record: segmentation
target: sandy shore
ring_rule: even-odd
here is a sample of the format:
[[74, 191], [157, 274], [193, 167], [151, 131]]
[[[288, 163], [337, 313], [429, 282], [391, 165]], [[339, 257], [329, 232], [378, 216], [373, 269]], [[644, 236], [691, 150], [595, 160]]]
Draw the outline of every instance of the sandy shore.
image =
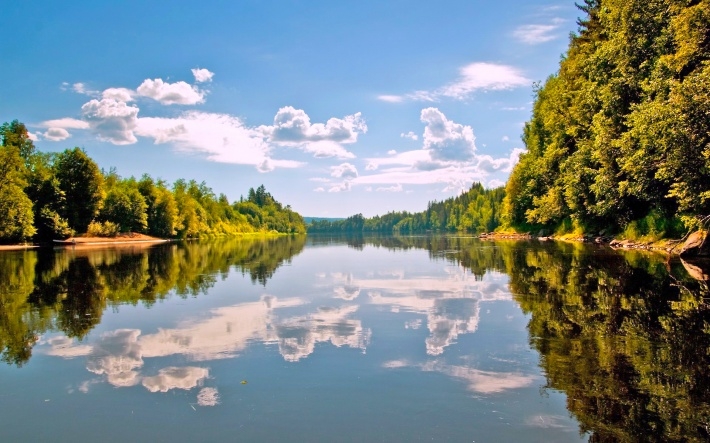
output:
[[[73, 237], [53, 244], [54, 247], [73, 247], [78, 248], [114, 246], [130, 246], [147, 245], [171, 241], [165, 239], [153, 237], [147, 235], [135, 233], [129, 233], [127, 234], [121, 234], [115, 237]], [[15, 245], [0, 245], [0, 251], [7, 250], [21, 250], [39, 248], [39, 245], [29, 244], [19, 244]]]

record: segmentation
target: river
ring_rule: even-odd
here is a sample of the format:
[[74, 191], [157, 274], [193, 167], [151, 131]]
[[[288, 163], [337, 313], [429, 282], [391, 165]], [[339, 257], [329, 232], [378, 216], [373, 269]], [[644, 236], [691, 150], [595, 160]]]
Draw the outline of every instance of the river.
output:
[[710, 293], [707, 282], [693, 278], [682, 262], [639, 251], [622, 252], [590, 245], [531, 241], [485, 241], [464, 237], [300, 237], [233, 239], [113, 248], [0, 251], [0, 441], [358, 441], [547, 442], [598, 441], [708, 441], [710, 429]]

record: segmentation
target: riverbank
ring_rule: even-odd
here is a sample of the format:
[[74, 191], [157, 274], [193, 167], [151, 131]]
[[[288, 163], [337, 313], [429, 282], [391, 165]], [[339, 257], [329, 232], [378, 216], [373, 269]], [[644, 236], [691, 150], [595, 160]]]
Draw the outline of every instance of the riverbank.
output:
[[599, 235], [599, 236], [566, 234], [561, 236], [552, 235], [548, 236], [536, 236], [529, 233], [503, 232], [492, 232], [478, 235], [482, 239], [510, 239], [523, 240], [556, 241], [574, 242], [591, 243], [609, 246], [614, 249], [630, 249], [655, 251], [671, 255], [681, 255], [692, 248], [698, 248], [702, 245], [705, 234], [698, 232], [692, 234], [682, 239], [664, 239], [656, 241], [635, 241], [624, 239], [616, 239], [610, 236]]
[[[160, 238], [138, 233], [125, 233], [112, 237], [98, 237], [78, 236], [51, 243], [39, 244], [26, 243], [22, 244], [0, 245], [0, 251], [10, 251], [35, 249], [43, 247], [67, 247], [80, 248], [116, 246], [149, 246], [154, 244], [179, 241], [183, 239], [170, 239]], [[243, 233], [229, 237], [266, 238], [293, 235], [306, 235], [304, 234], [281, 233], [276, 231], [270, 232], [257, 231], [259, 232]], [[214, 237], [206, 236], [205, 238], [216, 238]]]
[[111, 237], [98, 237], [78, 236], [59, 241], [42, 245], [38, 244], [26, 244], [0, 245], [0, 251], [22, 250], [39, 248], [44, 246], [63, 247], [81, 247], [134, 245], [162, 243], [172, 241], [168, 239], [159, 238], [137, 233], [126, 233]]

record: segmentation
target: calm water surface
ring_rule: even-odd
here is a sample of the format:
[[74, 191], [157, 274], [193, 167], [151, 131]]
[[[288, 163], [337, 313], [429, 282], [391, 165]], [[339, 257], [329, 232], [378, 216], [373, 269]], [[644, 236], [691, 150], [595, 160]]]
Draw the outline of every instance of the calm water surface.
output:
[[710, 308], [707, 283], [690, 277], [698, 271], [665, 258], [578, 245], [528, 242], [487, 242], [458, 237], [347, 238], [287, 237], [268, 240], [231, 240], [134, 248], [0, 252], [0, 382], [0, 441], [540, 441], [707, 441], [710, 428]]

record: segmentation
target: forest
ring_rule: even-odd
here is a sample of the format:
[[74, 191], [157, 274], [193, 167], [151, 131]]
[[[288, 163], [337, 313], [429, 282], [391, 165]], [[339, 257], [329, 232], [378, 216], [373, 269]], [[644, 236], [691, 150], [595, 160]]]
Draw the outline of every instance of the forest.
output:
[[404, 212], [391, 212], [381, 216], [366, 218], [359, 214], [347, 218], [343, 220], [314, 220], [308, 227], [308, 232], [349, 233], [366, 232], [374, 233], [405, 234], [430, 231], [435, 232], [460, 232], [479, 233], [492, 232], [501, 224], [501, 214], [505, 188], [485, 189], [481, 183], [474, 183], [470, 189], [458, 196], [441, 201], [429, 202], [426, 211], [414, 213]]
[[[586, 0], [577, 6], [583, 15], [555, 74], [533, 86], [534, 102], [531, 116], [521, 135], [526, 148], [504, 188], [487, 190], [477, 182], [467, 192], [447, 200], [430, 202], [424, 212], [393, 212], [367, 219], [359, 213], [343, 220], [314, 220], [308, 227], [308, 232], [376, 232], [380, 233], [451, 232], [484, 233], [497, 229], [533, 232], [613, 235], [633, 240], [678, 237], [689, 230], [700, 228], [710, 220], [710, 0]], [[109, 236], [122, 232], [139, 232], [165, 238], [181, 238], [266, 231], [298, 233], [307, 230], [302, 217], [276, 201], [263, 187], [249, 190], [248, 198], [231, 204], [223, 193], [218, 196], [203, 182], [179, 180], [172, 184], [146, 176], [122, 178], [115, 171], [103, 172], [79, 147], [54, 154], [36, 152], [23, 124], [15, 121], [1, 126], [0, 169], [0, 242], [43, 241], [84, 233]]]
[[706, 0], [584, 0], [578, 7], [584, 16], [578, 20], [578, 32], [571, 35], [568, 50], [561, 58], [558, 72], [533, 86], [534, 100], [531, 118], [524, 126], [522, 137], [526, 150], [514, 168], [504, 189], [485, 190], [479, 183], [459, 197], [429, 204], [425, 213], [395, 212], [367, 219], [358, 214], [345, 220], [315, 222], [308, 226], [311, 232], [385, 232], [406, 233], [426, 231], [482, 233], [496, 229], [521, 232], [549, 232], [557, 234], [605, 234], [633, 240], [653, 240], [681, 236], [687, 231], [707, 227], [710, 217], [710, 1]]
[[120, 177], [114, 169], [105, 172], [79, 147], [56, 153], [44, 153], [36, 150], [24, 124], [15, 120], [0, 127], [0, 243], [43, 242], [66, 238], [79, 234], [107, 237], [129, 232], [142, 233], [161, 238], [195, 238], [207, 236], [235, 235], [260, 232], [305, 233], [305, 223], [300, 215], [277, 201], [262, 185], [255, 190], [250, 187], [246, 199], [242, 197], [238, 202], [230, 203], [224, 194], [217, 195], [203, 182], [176, 180], [172, 185], [144, 174], [140, 179]]
[[569, 48], [560, 61], [559, 71], [534, 87], [535, 98], [531, 118], [525, 125], [522, 137], [527, 149], [507, 181], [502, 220], [504, 225], [522, 231], [533, 231], [544, 228], [559, 233], [595, 233], [604, 231], [628, 238], [676, 236], [689, 229], [698, 229], [710, 211], [710, 0], [585, 0], [579, 7], [585, 17], [578, 19], [579, 32], [570, 36]]

